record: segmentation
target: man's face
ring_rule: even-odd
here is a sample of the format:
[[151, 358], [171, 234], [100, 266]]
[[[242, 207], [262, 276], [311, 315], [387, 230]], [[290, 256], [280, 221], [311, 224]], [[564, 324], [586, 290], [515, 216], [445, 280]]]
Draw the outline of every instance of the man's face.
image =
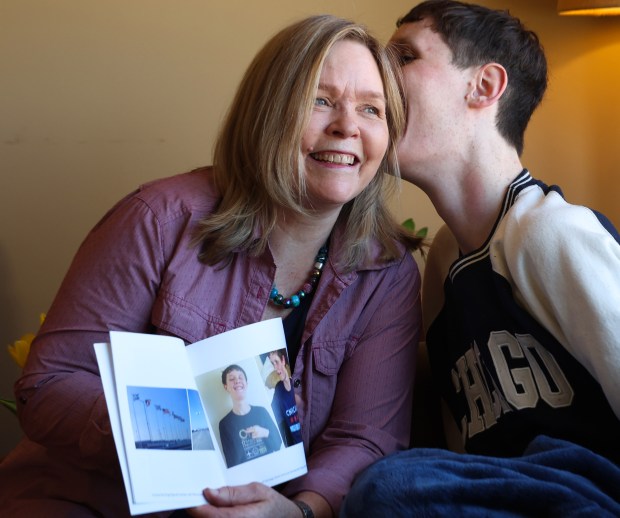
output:
[[276, 354], [271, 354], [269, 357], [271, 363], [275, 371], [278, 375], [281, 380], [285, 380], [288, 376], [286, 369], [286, 365], [282, 358]]
[[463, 141], [463, 131], [466, 114], [468, 87], [472, 78], [472, 69], [461, 70], [452, 64], [452, 52], [439, 34], [431, 30], [429, 21], [423, 21], [403, 24], [393, 35], [390, 41], [400, 58], [405, 82], [405, 87], [408, 104], [408, 120], [406, 132], [399, 145], [398, 156], [403, 177], [421, 186], [427, 179], [424, 175], [433, 174], [445, 159], [457, 160], [461, 153], [457, 144]]
[[245, 377], [244, 373], [238, 370], [233, 370], [228, 372], [226, 376], [226, 383], [224, 387], [234, 400], [242, 400], [245, 398], [247, 387], [247, 381]]

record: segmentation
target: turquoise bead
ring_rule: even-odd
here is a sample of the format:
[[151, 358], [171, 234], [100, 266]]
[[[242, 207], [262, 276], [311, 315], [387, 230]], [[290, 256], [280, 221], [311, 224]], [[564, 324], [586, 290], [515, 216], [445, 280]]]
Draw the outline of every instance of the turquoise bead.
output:
[[278, 291], [274, 284], [270, 292], [269, 298], [275, 305], [282, 306], [285, 308], [298, 307], [303, 299], [312, 292], [314, 288], [317, 284], [322, 272], [322, 269], [327, 259], [328, 250], [327, 247], [322, 247], [319, 251], [315, 259], [314, 267], [308, 280], [300, 290], [289, 298], [286, 298], [278, 292]]

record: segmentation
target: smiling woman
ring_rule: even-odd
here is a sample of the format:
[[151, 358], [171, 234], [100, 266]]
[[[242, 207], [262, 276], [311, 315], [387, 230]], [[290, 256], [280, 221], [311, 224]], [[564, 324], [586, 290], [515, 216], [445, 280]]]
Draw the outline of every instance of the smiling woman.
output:
[[321, 74], [315, 104], [309, 123], [302, 137], [302, 153], [305, 159], [305, 176], [309, 201], [314, 211], [323, 207], [339, 212], [343, 204], [354, 198], [368, 185], [375, 175], [388, 148], [389, 136], [386, 115], [386, 103], [381, 76], [371, 53], [363, 44], [350, 40], [337, 42], [326, 58]]
[[[301, 511], [325, 517], [336, 515], [355, 475], [378, 457], [408, 446], [415, 351], [420, 331], [419, 274], [410, 252], [422, 241], [393, 220], [385, 203], [390, 177], [398, 174], [395, 145], [404, 128], [405, 116], [391, 55], [360, 25], [332, 16], [315, 16], [281, 30], [260, 50], [245, 74], [217, 140], [213, 166], [151, 182], [125, 197], [95, 226], [81, 246], [42, 327], [16, 389], [20, 419], [27, 437], [0, 467], [0, 508], [14, 515], [87, 513], [113, 517], [129, 515], [92, 343], [107, 341], [109, 329], [174, 335], [190, 342], [271, 317], [283, 318], [295, 405], [307, 458], [308, 473], [276, 490], [260, 484], [204, 494], [211, 505], [192, 510], [193, 516], [206, 516], [220, 505], [236, 516], [258, 515], [291, 516]], [[241, 416], [248, 416], [241, 397], [245, 390], [244, 376], [236, 372], [222, 382]], [[242, 432], [263, 440], [280, 434], [254, 415]]]

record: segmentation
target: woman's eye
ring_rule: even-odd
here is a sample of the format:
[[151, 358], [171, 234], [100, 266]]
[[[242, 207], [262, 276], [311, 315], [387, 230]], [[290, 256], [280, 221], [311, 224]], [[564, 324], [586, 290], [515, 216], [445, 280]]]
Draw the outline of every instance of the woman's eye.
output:
[[374, 115], [380, 115], [381, 111], [376, 107], [371, 105], [367, 105], [369, 106], [364, 107], [364, 112]]
[[329, 105], [328, 101], [324, 98], [316, 98], [315, 101], [315, 105], [320, 106], [327, 106]]

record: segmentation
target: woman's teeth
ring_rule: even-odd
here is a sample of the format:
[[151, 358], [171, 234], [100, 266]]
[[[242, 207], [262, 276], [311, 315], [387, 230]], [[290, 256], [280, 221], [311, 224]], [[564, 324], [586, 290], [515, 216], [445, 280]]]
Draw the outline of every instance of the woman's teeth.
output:
[[314, 153], [310, 155], [315, 159], [321, 161], [339, 164], [353, 165], [355, 158], [353, 155], [346, 154], [332, 153]]

